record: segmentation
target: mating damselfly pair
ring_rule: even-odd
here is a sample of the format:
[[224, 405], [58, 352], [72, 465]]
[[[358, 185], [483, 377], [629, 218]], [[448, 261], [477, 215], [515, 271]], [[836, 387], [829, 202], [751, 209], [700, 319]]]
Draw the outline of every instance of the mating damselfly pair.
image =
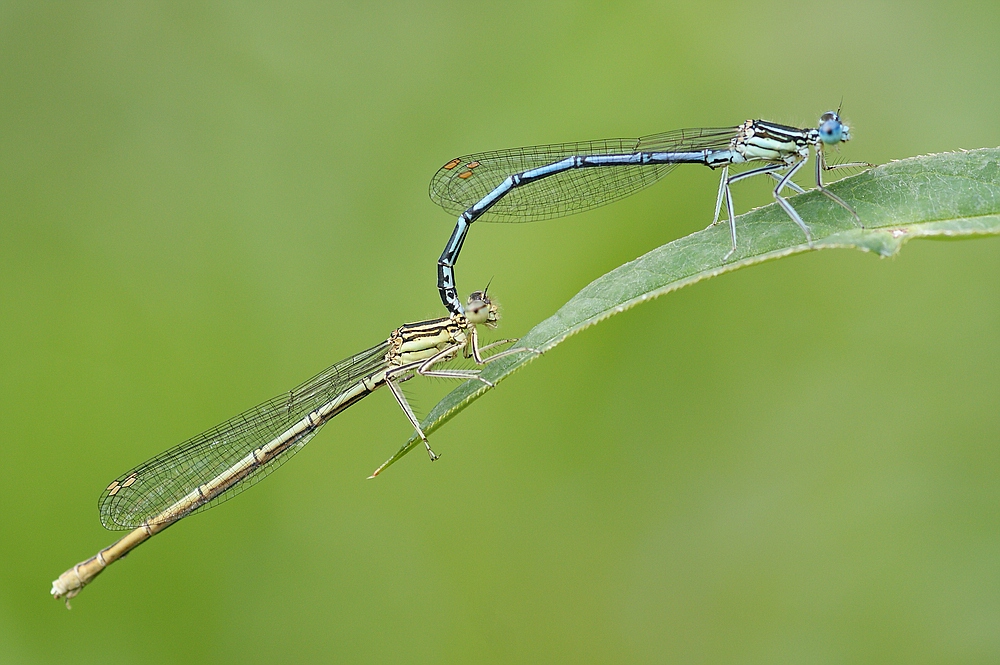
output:
[[[582, 211], [622, 198], [662, 178], [678, 164], [691, 163], [722, 170], [713, 223], [717, 223], [725, 201], [732, 245], [726, 259], [737, 250], [734, 208], [730, 185], [747, 177], [766, 174], [777, 180], [773, 197], [811, 242], [809, 227], [781, 193], [786, 187], [802, 194], [804, 190], [791, 180], [815, 150], [818, 189], [861, 223], [855, 210], [823, 186], [822, 171], [868, 163], [827, 164], [823, 149], [851, 139], [848, 128], [833, 111], [823, 114], [816, 129], [800, 129], [761, 120], [749, 120], [735, 128], [679, 130], [641, 138], [566, 143], [481, 153], [450, 160], [431, 180], [431, 198], [450, 212], [460, 213], [457, 224], [438, 262], [438, 289], [450, 316], [401, 326], [386, 341], [334, 365], [293, 390], [261, 404], [131, 469], [109, 484], [98, 501], [102, 523], [109, 529], [132, 529], [125, 537], [70, 569], [53, 582], [51, 594], [68, 601], [109, 565], [149, 538], [187, 516], [222, 503], [255, 484], [301, 449], [326, 422], [380, 387], [387, 386], [433, 459], [437, 458], [399, 385], [415, 375], [487, 382], [476, 370], [438, 367], [463, 355], [481, 366], [516, 353], [540, 353], [534, 349], [517, 346], [484, 358], [482, 352], [517, 340], [479, 344], [477, 326], [497, 327], [497, 309], [485, 291], [472, 293], [464, 308], [455, 291], [454, 265], [474, 221], [535, 221]], [[730, 176], [729, 167], [755, 163], [765, 165]]]

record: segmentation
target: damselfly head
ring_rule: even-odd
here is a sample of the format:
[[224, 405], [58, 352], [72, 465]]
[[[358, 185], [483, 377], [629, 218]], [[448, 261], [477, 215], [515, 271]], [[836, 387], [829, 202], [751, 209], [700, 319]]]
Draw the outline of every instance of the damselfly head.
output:
[[850, 140], [849, 127], [842, 123], [837, 112], [832, 111], [828, 111], [821, 116], [818, 129], [820, 140], [827, 145], [832, 145], [841, 142], [845, 142]]
[[485, 325], [490, 328], [495, 328], [498, 324], [499, 318], [497, 305], [491, 301], [485, 291], [475, 291], [469, 296], [465, 311], [466, 318], [472, 325]]

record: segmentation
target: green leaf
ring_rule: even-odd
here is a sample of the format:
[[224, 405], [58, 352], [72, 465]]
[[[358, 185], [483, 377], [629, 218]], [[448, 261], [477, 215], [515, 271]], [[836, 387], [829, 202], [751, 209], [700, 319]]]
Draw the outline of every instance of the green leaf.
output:
[[[731, 244], [727, 224], [718, 224], [666, 244], [597, 278], [547, 319], [538, 324], [515, 345], [547, 352], [570, 336], [638, 304], [716, 275], [797, 253], [837, 248], [855, 248], [887, 257], [895, 255], [906, 241], [915, 238], [964, 238], [1000, 234], [1000, 148], [924, 156], [893, 162], [834, 183], [829, 188], [857, 211], [866, 228], [858, 228], [850, 214], [815, 190], [789, 199], [813, 232], [813, 243], [808, 245], [802, 232], [775, 203], [737, 217], [738, 249], [729, 262], [722, 261]], [[479, 381], [467, 381], [448, 394], [433, 408], [421, 425], [428, 435], [492, 388]], [[539, 355], [528, 352], [498, 360], [484, 367], [481, 376], [496, 385]], [[373, 473], [373, 477], [408, 453], [420, 441], [415, 436]]]

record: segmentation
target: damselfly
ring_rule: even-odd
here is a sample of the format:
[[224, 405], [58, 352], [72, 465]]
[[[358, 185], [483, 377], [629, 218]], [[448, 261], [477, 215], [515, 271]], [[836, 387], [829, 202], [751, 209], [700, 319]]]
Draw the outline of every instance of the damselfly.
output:
[[334, 365], [293, 390], [265, 402], [133, 468], [109, 484], [98, 502], [102, 524], [110, 530], [133, 529], [129, 534], [91, 558], [72, 567], [53, 582], [51, 594], [69, 600], [109, 565], [154, 535], [187, 516], [223, 503], [258, 482], [300, 450], [326, 422], [385, 384], [424, 443], [431, 460], [437, 459], [399, 384], [416, 375], [466, 380], [476, 379], [492, 386], [476, 369], [438, 369], [437, 365], [456, 358], [461, 353], [481, 366], [512, 354], [537, 351], [515, 347], [484, 357], [482, 352], [517, 340], [503, 340], [480, 347], [476, 325], [494, 328], [499, 324], [497, 308], [484, 291], [471, 294], [465, 313], [401, 326], [385, 341]]
[[[734, 209], [730, 185], [742, 179], [766, 174], [778, 181], [773, 193], [777, 202], [811, 242], [811, 232], [797, 211], [781, 194], [786, 187], [800, 194], [805, 191], [791, 180], [808, 159], [811, 147], [816, 153], [815, 181], [820, 192], [851, 213], [858, 226], [862, 224], [855, 210], [824, 186], [821, 172], [839, 168], [872, 166], [866, 163], [827, 164], [823, 149], [850, 140], [849, 127], [841, 122], [838, 111], [823, 113], [816, 129], [802, 129], [760, 120], [748, 120], [738, 127], [678, 130], [635, 139], [611, 139], [535, 146], [465, 155], [447, 162], [430, 181], [430, 197], [450, 213], [459, 214], [458, 222], [438, 262], [438, 287], [443, 302], [452, 314], [463, 311], [456, 292], [454, 268], [471, 224], [477, 220], [519, 222], [547, 219], [583, 211], [623, 198], [661, 179], [678, 164], [699, 164], [722, 170], [713, 223], [718, 223], [723, 199], [726, 203], [732, 246], [723, 259], [727, 260], [737, 249]], [[728, 167], [762, 161], [766, 165], [731, 175]]]

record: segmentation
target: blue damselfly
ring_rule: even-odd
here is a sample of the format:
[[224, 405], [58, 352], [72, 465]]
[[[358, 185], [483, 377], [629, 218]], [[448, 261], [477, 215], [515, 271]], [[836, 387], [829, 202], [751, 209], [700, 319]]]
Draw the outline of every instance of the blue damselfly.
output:
[[[725, 199], [732, 245], [724, 260], [728, 260], [737, 249], [734, 209], [730, 185], [742, 179], [766, 174], [778, 181], [773, 193], [777, 202], [811, 242], [811, 232], [799, 214], [781, 194], [786, 187], [800, 194], [805, 191], [791, 180], [808, 159], [811, 149], [816, 152], [815, 181], [820, 192], [851, 213], [858, 226], [862, 224], [855, 210], [824, 186], [821, 172], [839, 168], [872, 166], [866, 163], [827, 164], [823, 149], [850, 140], [849, 127], [840, 121], [839, 111], [823, 113], [816, 128], [802, 129], [760, 120], [748, 120], [737, 127], [677, 130], [635, 139], [612, 139], [544, 145], [471, 154], [450, 160], [435, 174], [430, 183], [430, 197], [449, 212], [459, 215], [456, 226], [438, 262], [438, 287], [443, 302], [452, 314], [463, 311], [456, 292], [454, 268], [471, 224], [477, 220], [519, 222], [547, 219], [592, 209], [634, 193], [667, 175], [677, 164], [698, 164], [722, 170], [713, 223], [719, 222], [720, 209]], [[762, 162], [766, 165], [730, 175], [730, 166]]]

